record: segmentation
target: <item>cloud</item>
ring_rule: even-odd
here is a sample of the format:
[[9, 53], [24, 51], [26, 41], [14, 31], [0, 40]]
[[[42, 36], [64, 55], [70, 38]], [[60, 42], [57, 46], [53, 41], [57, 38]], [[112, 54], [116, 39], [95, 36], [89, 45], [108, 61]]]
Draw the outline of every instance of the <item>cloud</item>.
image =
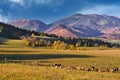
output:
[[32, 0], [30, 1], [34, 1], [38, 4], [48, 4], [54, 1], [55, 0]]
[[58, 1], [60, 4], [63, 0], [60, 1], [56, 0], [7, 0], [10, 2], [14, 4], [18, 4], [23, 7], [30, 6], [32, 6], [33, 4], [40, 5], [44, 6], [42, 5], [46, 6], [51, 5], [52, 7], [53, 3], [56, 4], [57, 3], [58, 5]]
[[88, 14], [104, 14], [111, 15], [115, 16], [120, 15], [120, 11], [118, 10], [120, 10], [120, 6], [114, 5], [94, 5], [96, 6], [91, 7], [93, 6], [89, 7], [86, 7], [79, 11], [79, 13]]
[[8, 18], [7, 17], [2, 15], [3, 9], [0, 9], [0, 22], [6, 22], [4, 23], [8, 22]]
[[7, 17], [0, 14], [0, 22], [8, 23], [6, 22], [8, 22], [8, 18]]
[[8, 0], [11, 2], [19, 4], [22, 6], [24, 5], [24, 0]]

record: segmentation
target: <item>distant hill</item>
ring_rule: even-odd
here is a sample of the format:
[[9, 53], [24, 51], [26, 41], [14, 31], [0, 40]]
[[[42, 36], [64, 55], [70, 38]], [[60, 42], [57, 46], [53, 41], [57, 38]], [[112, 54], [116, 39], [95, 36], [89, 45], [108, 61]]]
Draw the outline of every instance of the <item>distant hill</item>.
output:
[[48, 30], [48, 26], [44, 23], [38, 20], [18, 20], [8, 23], [9, 24], [19, 28], [24, 29], [31, 30], [31, 31], [44, 32], [47, 28]]
[[112, 16], [105, 15], [89, 14], [84, 15], [82, 14], [77, 14], [73, 15], [69, 17], [59, 20], [49, 25], [51, 27], [44, 32], [46, 33], [55, 34], [61, 36], [68, 37], [70, 36], [75, 37], [92, 38], [110, 39], [120, 39], [120, 18], [119, 18]]
[[31, 35], [32, 33], [32, 32], [25, 30], [17, 28], [16, 28], [13, 26], [3, 23], [0, 22], [0, 37], [8, 38], [12, 38], [10, 39], [14, 38], [15, 39], [20, 38], [20, 36]]

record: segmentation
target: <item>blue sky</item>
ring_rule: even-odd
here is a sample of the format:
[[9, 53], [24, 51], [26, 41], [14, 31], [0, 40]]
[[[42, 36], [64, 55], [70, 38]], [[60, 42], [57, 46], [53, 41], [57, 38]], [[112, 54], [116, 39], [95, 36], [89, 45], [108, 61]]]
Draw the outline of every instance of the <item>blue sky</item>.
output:
[[120, 0], [0, 0], [0, 21], [3, 22], [9, 22], [15, 20], [23, 19], [40, 20], [48, 24], [55, 21], [69, 16], [77, 13], [88, 14], [103, 14], [115, 16], [120, 16]]

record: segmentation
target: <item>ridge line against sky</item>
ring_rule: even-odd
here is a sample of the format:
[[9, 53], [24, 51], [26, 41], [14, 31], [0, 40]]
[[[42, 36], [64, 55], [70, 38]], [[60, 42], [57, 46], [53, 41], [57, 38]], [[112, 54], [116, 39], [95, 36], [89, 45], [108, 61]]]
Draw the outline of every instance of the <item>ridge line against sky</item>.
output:
[[0, 21], [3, 22], [9, 22], [13, 20], [26, 19], [36, 20], [40, 20], [46, 23], [50, 23], [55, 21], [66, 17], [77, 13], [88, 14], [103, 14], [115, 16], [120, 16], [120, 1], [118, 0], [0, 0]]

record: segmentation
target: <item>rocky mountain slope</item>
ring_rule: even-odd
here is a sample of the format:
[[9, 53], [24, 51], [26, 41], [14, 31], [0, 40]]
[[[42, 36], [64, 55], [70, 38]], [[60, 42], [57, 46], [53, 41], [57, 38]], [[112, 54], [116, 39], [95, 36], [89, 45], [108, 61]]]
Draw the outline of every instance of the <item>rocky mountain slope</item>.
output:
[[74, 37], [82, 37], [87, 38], [91, 37], [98, 38], [111, 39], [115, 39], [119, 38], [120, 40], [120, 18], [119, 18], [112, 16], [105, 15], [89, 14], [84, 14], [86, 15], [80, 14], [77, 14], [73, 15], [69, 17], [65, 18], [61, 20], [59, 20], [49, 25], [51, 27], [45, 31], [46, 33], [55, 34], [60, 36], [69, 37], [69, 36]]

